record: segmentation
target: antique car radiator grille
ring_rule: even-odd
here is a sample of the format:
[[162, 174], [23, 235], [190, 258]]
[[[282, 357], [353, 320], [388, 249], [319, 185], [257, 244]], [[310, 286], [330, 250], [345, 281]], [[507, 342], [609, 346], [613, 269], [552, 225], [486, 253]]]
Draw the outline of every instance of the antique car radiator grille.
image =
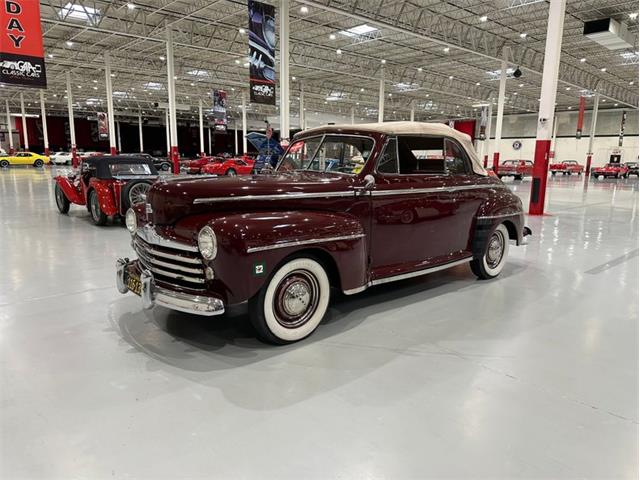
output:
[[202, 261], [196, 252], [190, 252], [153, 244], [147, 242], [136, 236], [133, 243], [134, 248], [138, 256], [141, 266], [149, 270], [157, 281], [173, 285], [184, 288], [200, 290], [204, 290], [205, 278], [204, 267]]

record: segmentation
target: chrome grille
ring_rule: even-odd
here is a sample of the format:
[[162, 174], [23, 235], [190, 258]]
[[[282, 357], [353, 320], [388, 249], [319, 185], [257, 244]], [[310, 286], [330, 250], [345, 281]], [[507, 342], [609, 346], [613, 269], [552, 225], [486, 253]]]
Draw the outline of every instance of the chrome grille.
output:
[[204, 266], [200, 257], [199, 253], [170, 247], [163, 245], [158, 245], [147, 242], [138, 235], [134, 237], [133, 244], [134, 249], [142, 266], [152, 272], [157, 281], [185, 288], [200, 290], [204, 290], [205, 279]]

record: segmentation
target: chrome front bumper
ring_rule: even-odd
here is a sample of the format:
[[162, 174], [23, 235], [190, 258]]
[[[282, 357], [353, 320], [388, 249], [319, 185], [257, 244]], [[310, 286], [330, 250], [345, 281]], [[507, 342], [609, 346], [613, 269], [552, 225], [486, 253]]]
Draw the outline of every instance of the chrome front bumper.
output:
[[[154, 279], [152, 273], [147, 270], [140, 270], [140, 281], [142, 285], [141, 294], [142, 304], [145, 309], [149, 309], [156, 305], [183, 312], [206, 316], [211, 316], [223, 314], [225, 310], [222, 300], [218, 298], [198, 295], [193, 295], [166, 289], [155, 285]], [[126, 259], [117, 259], [116, 264], [116, 280], [117, 288], [120, 293], [125, 294], [129, 291], [125, 279], [125, 273], [131, 268], [133, 268], [133, 262]]]

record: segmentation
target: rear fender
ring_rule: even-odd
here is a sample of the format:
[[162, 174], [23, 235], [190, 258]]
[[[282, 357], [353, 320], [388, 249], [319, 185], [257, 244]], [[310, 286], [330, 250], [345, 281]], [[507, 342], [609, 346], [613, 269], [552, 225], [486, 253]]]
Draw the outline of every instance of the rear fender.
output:
[[363, 227], [358, 218], [347, 213], [307, 211], [283, 211], [271, 212], [266, 211], [218, 217], [198, 226], [198, 232], [206, 223], [215, 231], [218, 243], [218, 254], [212, 265], [218, 279], [224, 284], [228, 303], [232, 304], [244, 302], [254, 296], [273, 272], [289, 257], [296, 254], [315, 256], [324, 264], [334, 285], [345, 292], [352, 293], [368, 282], [367, 243]]
[[87, 194], [88, 197], [90, 190], [95, 190], [98, 196], [101, 210], [108, 216], [112, 216], [118, 214], [118, 211], [113, 191], [109, 182], [105, 182], [100, 180], [92, 179]]
[[62, 190], [69, 201], [72, 203], [80, 205], [85, 205], [85, 199], [81, 188], [76, 187], [68, 177], [61, 176], [57, 176], [55, 179], [56, 184], [59, 185]]

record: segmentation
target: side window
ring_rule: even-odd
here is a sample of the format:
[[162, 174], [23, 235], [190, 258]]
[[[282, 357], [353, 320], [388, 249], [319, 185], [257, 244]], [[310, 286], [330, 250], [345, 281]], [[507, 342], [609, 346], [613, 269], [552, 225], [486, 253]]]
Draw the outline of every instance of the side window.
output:
[[445, 173], [444, 147], [444, 137], [408, 136], [398, 136], [398, 157], [400, 174], [441, 174]]
[[379, 173], [386, 174], [398, 174], [397, 139], [390, 139], [387, 144], [383, 153], [378, 161], [377, 170]]
[[309, 170], [320, 171], [329, 171], [356, 174], [361, 171], [373, 148], [374, 144], [373, 139], [366, 137], [344, 136], [335, 135], [337, 136], [326, 136], [322, 144], [317, 150], [315, 155], [312, 160], [305, 168]]
[[470, 173], [469, 162], [466, 154], [460, 145], [448, 139], [445, 139], [445, 163], [446, 169], [449, 174], [455, 175], [457, 174], [462, 175]]

